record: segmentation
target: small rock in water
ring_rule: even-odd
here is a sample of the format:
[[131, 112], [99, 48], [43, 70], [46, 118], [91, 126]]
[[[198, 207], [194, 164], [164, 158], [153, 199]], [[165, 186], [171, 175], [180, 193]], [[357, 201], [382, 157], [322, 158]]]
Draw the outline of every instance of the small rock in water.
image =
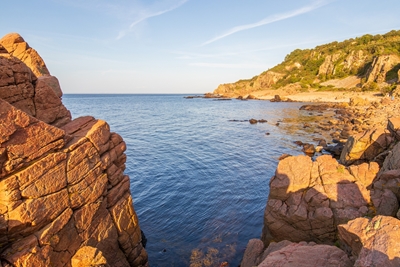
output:
[[313, 144], [311, 144], [305, 143], [304, 145], [303, 143], [303, 147], [302, 151], [306, 154], [309, 155], [313, 155], [316, 151], [316, 150]]
[[303, 144], [303, 142], [299, 141], [294, 141], [295, 144], [299, 146], [302, 146]]
[[257, 120], [255, 119], [251, 119], [249, 120], [250, 124], [256, 124], [257, 122]]
[[268, 132], [266, 132], [265, 135], [270, 135], [270, 133]]

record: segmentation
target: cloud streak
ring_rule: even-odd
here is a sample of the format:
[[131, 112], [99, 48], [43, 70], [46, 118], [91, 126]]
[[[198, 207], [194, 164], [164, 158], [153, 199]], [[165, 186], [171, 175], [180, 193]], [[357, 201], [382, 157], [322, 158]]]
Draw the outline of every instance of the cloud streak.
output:
[[224, 38], [238, 32], [258, 27], [272, 23], [290, 18], [303, 14], [310, 12], [323, 6], [329, 3], [328, 1], [320, 0], [309, 5], [296, 10], [291, 11], [270, 16], [259, 21], [255, 23], [247, 24], [234, 27], [230, 29], [224, 33], [205, 42], [200, 45], [203, 46], [210, 44], [216, 41]]
[[118, 40], [122, 38], [138, 24], [150, 18], [158, 16], [164, 14], [173, 10], [181, 6], [190, 0], [182, 0], [177, 3], [176, 4], [161, 10], [143, 10], [136, 20], [134, 21], [130, 24], [128, 29], [120, 31], [119, 34], [116, 39]]

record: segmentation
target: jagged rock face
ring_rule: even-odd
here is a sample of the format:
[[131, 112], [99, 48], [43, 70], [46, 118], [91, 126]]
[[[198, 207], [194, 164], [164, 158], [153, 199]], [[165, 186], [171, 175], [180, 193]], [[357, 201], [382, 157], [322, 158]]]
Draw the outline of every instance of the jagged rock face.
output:
[[350, 221], [346, 224], [338, 226], [339, 238], [346, 246], [357, 260], [355, 262], [354, 266], [383, 266], [391, 267], [400, 266], [400, 249], [398, 245], [400, 241], [400, 221], [396, 218], [385, 216], [376, 216], [372, 219], [364, 218], [358, 218]]
[[367, 72], [367, 82], [375, 82], [380, 83], [385, 81], [387, 72], [389, 71], [395, 66], [400, 63], [400, 59], [398, 56], [394, 55], [382, 55], [384, 56], [375, 57], [370, 68]]
[[371, 198], [376, 209], [376, 214], [391, 216], [395, 216], [398, 211], [400, 204], [400, 190], [399, 186], [400, 182], [400, 145], [398, 142], [393, 148], [386, 157], [382, 167], [377, 176], [372, 186], [371, 194]]
[[350, 52], [350, 53], [346, 58], [343, 64], [344, 69], [352, 69], [356, 71], [357, 71], [363, 66], [364, 66], [368, 57], [364, 52], [365, 51], [360, 50], [354, 51], [354, 50]]
[[336, 61], [341, 57], [341, 53], [340, 52], [335, 54], [326, 56], [324, 61], [322, 65], [319, 68], [318, 75], [323, 76], [331, 75], [334, 74], [335, 70]]
[[278, 165], [275, 175], [270, 182], [270, 193], [264, 215], [264, 225], [262, 239], [266, 246], [272, 240], [276, 241], [287, 240], [295, 242], [306, 241], [313, 241], [319, 243], [332, 244], [336, 237], [336, 226], [358, 217], [365, 216], [369, 211], [370, 194], [366, 187], [370, 185], [379, 169], [378, 164], [373, 162], [347, 168], [340, 164], [330, 156], [326, 155], [317, 158], [314, 162], [307, 156], [288, 157], [282, 160]]
[[2, 192], [0, 202], [0, 258], [16, 266], [71, 266], [71, 258], [83, 247], [96, 247], [111, 266], [138, 266], [147, 264], [147, 255], [141, 244], [141, 234], [137, 217], [133, 208], [129, 187], [129, 177], [123, 174], [126, 157], [124, 153], [126, 146], [119, 134], [111, 133], [106, 122], [89, 117], [82, 117], [67, 124], [61, 129], [47, 124], [32, 117], [0, 99], [0, 123], [1, 127], [0, 154], [0, 188]]
[[[124, 152], [127, 146], [118, 134], [111, 132], [107, 123], [89, 116], [72, 120], [69, 111], [62, 105], [61, 98], [62, 93], [57, 79], [49, 75], [44, 75], [37, 78], [22, 61], [6, 53], [1, 53], [0, 58], [0, 266], [134, 266], [148, 266], [147, 254], [141, 243], [141, 233], [137, 217], [133, 207], [128, 175], [124, 175], [126, 156]], [[14, 43], [21, 44], [21, 40], [17, 38]]]
[[256, 89], [260, 90], [261, 89], [267, 89], [274, 85], [279, 79], [283, 77], [283, 74], [271, 71], [268, 71], [258, 76], [254, 83], [253, 87]]
[[37, 77], [44, 75], [51, 75], [47, 68], [43, 60], [40, 56], [35, 49], [31, 48], [19, 34], [15, 33], [11, 33], [6, 35], [0, 39], [0, 44], [13, 56], [19, 59], [27, 65]]
[[[62, 93], [59, 83], [56, 77], [46, 74], [37, 78], [30, 68], [23, 62], [19, 59], [7, 53], [2, 53], [0, 56], [0, 97], [14, 106], [35, 117], [40, 120], [55, 126], [61, 126], [69, 122], [72, 119], [70, 113], [62, 103], [61, 99]], [[18, 48], [16, 51], [23, 54], [22, 49]], [[5, 37], [1, 40], [10, 40]], [[45, 63], [40, 59], [43, 64]], [[26, 47], [27, 45], [22, 46]]]

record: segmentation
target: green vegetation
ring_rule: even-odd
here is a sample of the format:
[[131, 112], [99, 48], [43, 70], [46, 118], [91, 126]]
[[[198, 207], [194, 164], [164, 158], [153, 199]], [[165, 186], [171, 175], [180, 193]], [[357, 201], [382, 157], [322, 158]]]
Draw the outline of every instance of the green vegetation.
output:
[[[374, 58], [381, 55], [396, 55], [400, 57], [400, 30], [394, 30], [382, 35], [373, 35], [367, 34], [357, 38], [353, 38], [340, 42], [334, 42], [318, 46], [313, 49], [296, 49], [285, 57], [284, 61], [269, 70], [284, 75], [272, 87], [276, 89], [289, 84], [298, 83], [303, 91], [314, 88], [320, 91], [331, 90], [347, 90], [342, 88], [337, 88], [326, 86], [322, 86], [319, 84], [332, 79], [340, 79], [355, 75], [361, 78], [365, 77], [372, 65]], [[398, 80], [398, 72], [400, 69], [400, 63], [386, 74], [385, 81], [391, 83]], [[376, 82], [363, 83], [362, 91], [377, 91], [381, 90]], [[244, 87], [246, 83], [253, 87], [254, 83], [258, 76], [248, 80], [241, 80], [235, 83]], [[264, 75], [268, 71], [264, 71], [260, 76]]]

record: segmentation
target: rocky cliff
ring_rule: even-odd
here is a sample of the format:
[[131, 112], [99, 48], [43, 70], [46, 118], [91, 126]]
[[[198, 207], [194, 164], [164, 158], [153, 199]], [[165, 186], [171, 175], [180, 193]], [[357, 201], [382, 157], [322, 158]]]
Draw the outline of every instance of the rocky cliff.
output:
[[147, 255], [142, 243], [142, 235], [137, 217], [133, 207], [128, 176], [124, 174], [126, 156], [124, 152], [127, 145], [118, 134], [111, 132], [108, 124], [104, 121], [88, 116], [72, 120], [70, 113], [61, 102], [62, 93], [57, 79], [51, 75], [40, 56], [17, 34], [10, 34], [0, 39], [0, 213], [0, 266], [148, 266]]
[[[400, 51], [398, 44], [400, 37], [400, 31], [392, 31], [386, 34], [373, 36], [368, 34], [357, 38], [318, 46], [312, 49], [307, 49], [303, 50], [297, 49], [285, 57], [283, 62], [268, 70], [248, 80], [240, 80], [234, 83], [222, 84], [212, 93], [229, 97], [245, 96], [254, 93], [265, 90], [280, 89], [284, 91], [288, 90], [292, 93], [310, 90], [330, 89], [336, 87], [336, 89], [352, 91], [369, 90], [378, 90], [384, 88], [394, 89], [389, 86], [398, 80], [398, 72], [400, 68]], [[345, 78], [357, 82], [340, 82]]]

